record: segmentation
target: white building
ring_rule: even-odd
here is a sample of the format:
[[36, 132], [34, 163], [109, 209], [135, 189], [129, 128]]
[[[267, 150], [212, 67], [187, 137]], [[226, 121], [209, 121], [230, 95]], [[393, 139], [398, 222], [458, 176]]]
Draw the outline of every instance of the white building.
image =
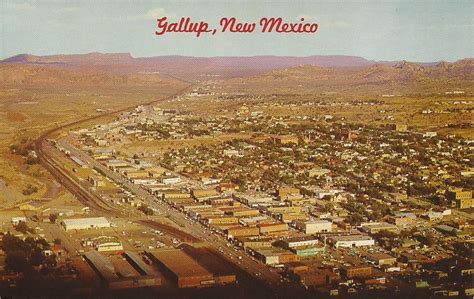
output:
[[179, 183], [181, 181], [180, 177], [176, 176], [169, 176], [161, 178], [161, 183], [164, 184], [168, 185], [175, 184]]
[[342, 236], [331, 236], [327, 238], [327, 241], [336, 248], [341, 247], [352, 247], [371, 246], [375, 245], [375, 241], [370, 236], [364, 235], [346, 235]]
[[13, 217], [12, 216], [11, 221], [13, 225], [17, 225], [21, 222], [26, 222], [26, 220], [27, 222], [26, 217], [20, 216], [18, 217]]
[[308, 236], [303, 237], [295, 238], [283, 240], [284, 246], [288, 249], [298, 247], [314, 246], [318, 244], [318, 240], [314, 237]]
[[61, 223], [66, 231], [77, 229], [76, 230], [90, 229], [95, 228], [95, 229], [102, 228], [107, 228], [111, 227], [111, 225], [109, 221], [104, 217], [96, 217], [92, 218], [84, 218], [68, 219], [64, 219]]
[[272, 197], [266, 193], [262, 192], [248, 192], [244, 193], [234, 193], [234, 198], [238, 201], [250, 206], [269, 204], [273, 201]]
[[332, 222], [325, 220], [316, 220], [312, 221], [296, 221], [295, 224], [296, 228], [302, 231], [306, 234], [311, 234], [323, 232], [328, 232], [332, 231]]
[[104, 236], [100, 236], [95, 238], [87, 240], [88, 241], [83, 242], [83, 245], [92, 246], [96, 248], [98, 252], [111, 251], [121, 251], [123, 250], [123, 246], [121, 242], [116, 238], [114, 237]]

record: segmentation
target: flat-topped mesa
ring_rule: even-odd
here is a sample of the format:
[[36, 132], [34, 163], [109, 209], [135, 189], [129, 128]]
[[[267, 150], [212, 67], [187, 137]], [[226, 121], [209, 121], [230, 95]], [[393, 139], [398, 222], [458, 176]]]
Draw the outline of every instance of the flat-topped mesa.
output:
[[59, 55], [39, 56], [28, 54], [22, 54], [11, 57], [0, 62], [2, 63], [13, 63], [36, 64], [59, 64], [82, 65], [97, 65], [120, 64], [126, 64], [133, 63], [134, 59], [130, 53], [103, 53], [94, 52], [90, 53], [82, 54], [65, 55], [61, 54]]

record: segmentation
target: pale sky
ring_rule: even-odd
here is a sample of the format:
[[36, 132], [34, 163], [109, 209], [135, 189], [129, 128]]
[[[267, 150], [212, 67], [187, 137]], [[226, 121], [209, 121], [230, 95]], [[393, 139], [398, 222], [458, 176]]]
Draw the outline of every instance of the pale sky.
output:
[[[474, 56], [473, 52], [474, 36], [474, 1], [448, 0], [396, 1], [370, 0], [338, 1], [281, 1], [197, 1], [150, 1], [72, 0], [26, 1], [0, 0], [0, 59], [23, 53], [42, 55], [105, 52], [109, 53], [128, 52], [135, 57], [144, 57], [166, 55], [208, 56], [242, 56], [265, 55], [296, 56], [325, 55], [353, 55], [375, 60], [405, 60], [423, 62], [444, 60], [451, 61]], [[309, 35], [264, 33], [242, 34], [221, 33], [197, 38], [192, 34], [167, 34], [163, 36], [155, 36], [156, 18], [164, 16], [175, 20], [189, 16], [195, 21], [208, 21], [211, 26], [218, 27], [218, 20], [223, 17], [235, 17], [242, 22], [258, 22], [263, 17], [282, 17], [285, 21], [296, 23], [303, 16], [308, 20], [319, 24], [318, 33]]]

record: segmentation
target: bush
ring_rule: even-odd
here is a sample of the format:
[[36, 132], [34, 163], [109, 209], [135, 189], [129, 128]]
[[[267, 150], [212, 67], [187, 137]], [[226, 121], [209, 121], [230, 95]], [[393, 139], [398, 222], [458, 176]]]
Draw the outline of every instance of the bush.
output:
[[142, 206], [138, 209], [148, 216], [152, 216], [154, 213], [152, 209], [145, 205]]
[[36, 193], [38, 191], [38, 187], [34, 186], [33, 186], [30, 184], [28, 184], [24, 190], [23, 189], [22, 194], [26, 196]]
[[58, 217], [58, 214], [54, 213], [55, 214], [50, 214], [49, 218], [50, 222], [54, 224], [56, 221]]
[[18, 222], [20, 223], [16, 226], [16, 230], [24, 234], [28, 231], [29, 228], [28, 227], [26, 223], [22, 221], [23, 222]]

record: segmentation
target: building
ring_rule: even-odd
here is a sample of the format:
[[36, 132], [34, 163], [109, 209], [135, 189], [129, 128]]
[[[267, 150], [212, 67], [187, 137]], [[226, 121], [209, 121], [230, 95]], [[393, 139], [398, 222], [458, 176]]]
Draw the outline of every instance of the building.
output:
[[176, 176], [166, 176], [161, 178], [161, 183], [163, 184], [170, 185], [179, 183], [181, 181], [180, 177]]
[[25, 223], [27, 222], [26, 217], [22, 216], [17, 216], [19, 217], [12, 217], [11, 219], [11, 223], [15, 226], [19, 224], [21, 222], [25, 222]]
[[341, 270], [341, 274], [342, 274], [347, 278], [349, 279], [354, 278], [361, 278], [370, 277], [372, 274], [372, 267], [367, 265], [357, 265], [355, 266], [343, 267]]
[[215, 224], [213, 225], [232, 224], [236, 224], [236, 226], [239, 222], [239, 220], [237, 217], [229, 216], [224, 216], [220, 217], [206, 217], [203, 221], [204, 224], [208, 225]]
[[144, 170], [134, 169], [133, 168], [124, 172], [125, 176], [130, 179], [139, 179], [148, 178], [149, 176], [149, 172]]
[[288, 249], [298, 247], [313, 246], [317, 245], [319, 241], [315, 238], [310, 236], [304, 236], [306, 237], [301, 237], [293, 238], [282, 240], [282, 247]]
[[212, 273], [216, 284], [221, 285], [225, 285], [235, 283], [237, 280], [236, 274], [233, 271], [233, 269], [229, 268], [226, 264], [222, 263], [222, 259], [216, 258], [215, 254], [210, 251], [206, 249], [200, 248], [196, 248], [187, 244], [181, 244], [179, 248], [185, 253], [198, 262], [202, 266], [207, 270]]
[[[105, 286], [112, 290], [159, 286], [161, 283], [160, 279], [151, 275], [146, 275], [137, 276], [125, 269], [116, 269], [110, 259], [95, 251], [91, 251], [84, 255], [85, 259], [96, 273], [98, 274]], [[120, 276], [116, 274], [120, 272]]]
[[393, 124], [392, 126], [391, 124], [391, 128], [396, 131], [401, 132], [406, 132], [408, 130], [408, 126], [405, 124]]
[[216, 189], [192, 189], [191, 192], [192, 197], [199, 201], [203, 200], [208, 198], [220, 196]]
[[299, 230], [303, 231], [306, 234], [311, 234], [325, 232], [331, 232], [332, 230], [332, 222], [325, 220], [315, 220], [313, 221], [296, 221], [295, 223], [295, 227]]
[[274, 143], [283, 145], [294, 144], [298, 145], [299, 142], [298, 137], [290, 135], [281, 135], [277, 136], [273, 136], [273, 141]]
[[320, 177], [325, 175], [331, 172], [330, 171], [330, 170], [318, 167], [316, 167], [311, 169], [307, 172], [310, 177]]
[[181, 204], [179, 208], [186, 213], [187, 213], [192, 210], [193, 211], [198, 211], [212, 209], [212, 206], [210, 205], [197, 203], [193, 202], [194, 203], [185, 203]]
[[472, 190], [454, 189], [452, 190], [447, 190], [445, 193], [446, 198], [452, 202], [454, 203], [457, 208], [464, 209], [474, 207], [474, 202], [472, 194]]
[[290, 187], [280, 187], [277, 191], [277, 195], [280, 200], [283, 200], [289, 197], [294, 196], [301, 196], [300, 190], [298, 188]]
[[307, 271], [297, 271], [292, 275], [296, 281], [298, 281], [306, 288], [318, 286], [323, 286], [335, 283], [339, 281], [340, 279], [338, 275], [329, 270], [312, 269]]
[[272, 244], [274, 240], [270, 238], [261, 238], [255, 239], [257, 238], [238, 237], [240, 238], [236, 238], [237, 242], [237, 244], [245, 249], [250, 248], [248, 247], [255, 248], [268, 248], [272, 247]]
[[383, 253], [376, 253], [367, 256], [367, 259], [377, 265], [381, 265], [379, 266], [386, 265], [391, 265], [395, 264], [396, 260], [396, 258], [390, 255]]
[[367, 223], [361, 224], [361, 230], [365, 232], [371, 234], [375, 234], [381, 231], [399, 232], [397, 226], [387, 223], [383, 223], [375, 222], [373, 223]]
[[259, 228], [257, 227], [235, 227], [227, 229], [227, 238], [230, 239], [234, 239], [237, 237], [245, 237], [258, 236], [260, 232]]
[[256, 216], [260, 215], [260, 211], [257, 209], [251, 209], [245, 208], [241, 207], [243, 208], [233, 208], [229, 210], [226, 211], [226, 214], [231, 215], [235, 217], [245, 217]]
[[410, 268], [414, 269], [418, 269], [422, 267], [427, 265], [434, 264], [435, 260], [425, 255], [421, 254], [417, 252], [403, 252], [405, 253], [401, 253], [398, 259], [401, 262], [407, 264]]
[[268, 265], [275, 265], [282, 264], [299, 261], [299, 257], [295, 254], [289, 251], [274, 247], [269, 248], [249, 248], [259, 260]]
[[221, 183], [216, 187], [217, 191], [225, 193], [231, 193], [236, 192], [239, 188], [240, 187], [236, 184], [232, 183]]
[[411, 218], [409, 217], [393, 216], [389, 216], [387, 220], [388, 223], [401, 227], [404, 227], [412, 225], [414, 222], [415, 221]]
[[341, 247], [352, 247], [371, 246], [375, 245], [375, 241], [370, 236], [364, 235], [344, 235], [340, 236], [331, 236], [327, 237], [327, 242], [336, 248]]
[[260, 224], [258, 225], [260, 234], [269, 234], [277, 232], [281, 232], [288, 231], [288, 225], [285, 223], [270, 223], [266, 224]]
[[82, 168], [86, 168], [87, 166], [87, 164], [78, 158], [74, 156], [71, 156], [71, 160], [73, 160], [78, 166]]
[[160, 269], [164, 270], [167, 275], [176, 283], [179, 288], [189, 288], [210, 286], [215, 284], [215, 280], [212, 274], [188, 255], [181, 250], [177, 249], [164, 249], [146, 253]]
[[122, 251], [123, 249], [122, 243], [115, 237], [104, 236], [101, 236], [85, 241], [85, 245], [92, 246], [98, 251], [100, 252], [113, 251]]
[[66, 231], [72, 230], [76, 230], [91, 229], [107, 228], [111, 227], [111, 225], [109, 221], [104, 217], [95, 217], [93, 218], [82, 218], [68, 219], [64, 219], [61, 223], [62, 225]]
[[189, 192], [185, 192], [178, 190], [164, 190], [160, 192], [156, 192], [158, 196], [161, 196], [163, 200], [171, 204], [175, 204], [187, 201], [191, 201], [191, 196]]
[[234, 199], [246, 205], [250, 206], [261, 205], [270, 204], [273, 200], [273, 198], [267, 194], [262, 192], [248, 192], [244, 193], [234, 193], [233, 195]]
[[154, 274], [150, 267], [135, 253], [130, 251], [125, 251], [124, 256], [131, 265], [142, 275], [150, 275], [150, 276], [154, 275]]
[[121, 160], [108, 160], [110, 161], [106, 162], [106, 166], [110, 169], [115, 170], [118, 168], [126, 167], [129, 166], [129, 163], [126, 162]]
[[101, 179], [96, 176], [92, 176], [92, 175], [88, 177], [88, 181], [95, 187], [105, 187], [106, 185], [105, 181]]
[[92, 267], [105, 282], [113, 281], [118, 278], [115, 272], [115, 268], [110, 260], [96, 251], [90, 251], [85, 254], [86, 259]]
[[300, 206], [284, 206], [278, 207], [278, 206], [276, 207], [270, 207], [266, 208], [267, 213], [273, 214], [276, 213], [291, 213], [300, 214], [302, 211], [302, 207]]
[[324, 245], [314, 245], [312, 246], [305, 246], [293, 247], [289, 250], [294, 253], [299, 257], [301, 257], [301, 258], [314, 256], [320, 253], [324, 253], [326, 249]]

